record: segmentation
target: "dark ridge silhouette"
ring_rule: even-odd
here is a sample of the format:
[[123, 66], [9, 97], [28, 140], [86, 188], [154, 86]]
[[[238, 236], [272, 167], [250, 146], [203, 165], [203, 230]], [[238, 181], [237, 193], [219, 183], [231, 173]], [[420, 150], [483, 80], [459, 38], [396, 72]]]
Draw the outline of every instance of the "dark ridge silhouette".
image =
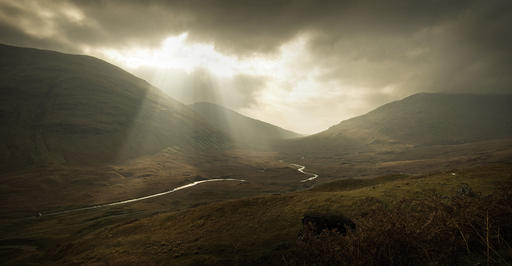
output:
[[222, 148], [226, 139], [223, 134], [212, 128], [198, 115], [186, 106], [167, 96], [158, 89], [117, 67], [95, 58], [88, 56], [65, 54], [51, 51], [0, 45], [0, 70], [2, 74], [0, 78], [0, 123], [2, 124], [0, 150], [0, 168], [20, 167], [36, 164], [61, 163], [82, 164], [117, 161], [155, 152], [169, 146], [181, 149], [199, 149]]

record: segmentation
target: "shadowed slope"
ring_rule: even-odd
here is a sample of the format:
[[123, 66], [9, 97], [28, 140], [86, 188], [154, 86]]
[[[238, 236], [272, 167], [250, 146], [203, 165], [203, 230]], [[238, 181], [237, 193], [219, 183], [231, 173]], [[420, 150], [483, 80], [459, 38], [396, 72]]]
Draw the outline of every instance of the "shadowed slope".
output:
[[281, 139], [286, 139], [299, 137], [300, 135], [292, 131], [286, 130], [271, 124], [245, 116], [226, 108], [212, 103], [204, 102], [201, 102], [188, 105], [206, 119], [215, 128], [229, 135], [239, 143], [251, 145], [262, 145], [271, 143], [273, 141]]
[[392, 142], [399, 142], [413, 144], [450, 144], [471, 142], [510, 137], [512, 136], [512, 95], [482, 95], [460, 94], [416, 94], [401, 100], [384, 105], [362, 116], [344, 121], [319, 134], [323, 136], [332, 136], [338, 134], [342, 134], [360, 139], [368, 143], [383, 141]]
[[341, 151], [360, 150], [375, 147], [400, 147], [424, 145], [437, 145], [456, 144], [507, 138], [512, 137], [512, 95], [482, 95], [460, 94], [425, 94], [421, 93], [382, 106], [364, 115], [343, 121], [325, 131], [290, 143], [289, 147], [306, 151], [335, 150]]
[[131, 158], [144, 154], [156, 152], [168, 146], [175, 146], [183, 149], [220, 147], [224, 139], [222, 134], [210, 128], [199, 116], [184, 105], [170, 98], [146, 82], [128, 73], [117, 67], [95, 58], [87, 56], [62, 54], [57, 52], [0, 45], [0, 72], [0, 121], [2, 125], [0, 149], [0, 167], [26, 166], [31, 164], [55, 162], [80, 163], [92, 163], [113, 161]]

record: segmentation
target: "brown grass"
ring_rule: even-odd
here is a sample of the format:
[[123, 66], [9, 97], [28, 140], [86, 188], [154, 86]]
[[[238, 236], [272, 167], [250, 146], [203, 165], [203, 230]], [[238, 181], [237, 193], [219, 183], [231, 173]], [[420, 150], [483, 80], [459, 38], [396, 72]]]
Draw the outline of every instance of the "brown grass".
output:
[[[367, 219], [371, 226], [361, 237], [359, 252], [373, 258], [372, 251], [362, 253], [365, 247], [392, 245], [392, 239], [387, 243], [385, 238], [380, 235], [383, 231], [392, 234], [413, 221], [426, 223], [429, 213], [426, 207], [422, 213], [417, 208], [407, 212], [407, 202], [420, 202], [417, 206], [432, 205], [432, 198], [437, 198], [444, 204], [451, 206], [452, 196], [464, 182], [481, 194], [482, 198], [466, 198], [469, 202], [477, 201], [481, 207], [494, 206], [482, 201], [490, 194], [498, 195], [496, 190], [512, 180], [510, 164], [455, 170], [438, 174], [419, 176], [402, 176], [396, 180], [380, 179], [379, 184], [350, 182], [335, 183], [334, 191], [307, 191], [212, 202], [191, 208], [186, 208], [191, 202], [204, 201], [206, 194], [212, 200], [219, 195], [233, 198], [245, 186], [232, 183], [218, 184], [209, 184], [189, 190], [184, 190], [169, 197], [164, 197], [114, 208], [52, 217], [34, 218], [30, 220], [0, 222], [0, 235], [3, 240], [22, 239], [28, 241], [24, 246], [36, 248], [34, 252], [23, 251], [31, 258], [10, 254], [18, 249], [3, 253], [4, 257], [13, 256], [4, 260], [4, 264], [18, 265], [34, 263], [51, 264], [85, 264], [94, 262], [113, 265], [281, 265], [322, 265], [322, 261], [313, 255], [323, 256], [328, 266], [332, 255], [341, 242], [335, 234], [331, 236], [337, 241], [318, 243], [316, 250], [325, 254], [314, 253], [315, 249], [303, 250], [304, 242], [297, 242], [298, 234], [302, 227], [301, 219], [305, 213], [343, 214], [355, 222], [359, 231], [363, 229], [360, 220]], [[451, 225], [458, 240], [457, 261], [486, 264], [486, 249], [474, 246], [475, 233], [467, 232], [472, 227], [461, 227], [465, 241], [457, 228]], [[499, 213], [489, 208], [489, 221], [490, 263], [492, 264], [493, 249], [506, 258], [506, 246], [502, 248], [493, 244], [495, 236], [494, 225], [507, 224], [498, 221], [493, 213]], [[500, 227], [500, 239], [509, 243], [510, 237], [505, 237], [505, 230]], [[412, 241], [418, 236], [406, 230], [409, 234], [402, 238]], [[331, 245], [333, 249], [321, 249], [320, 244]], [[266, 172], [256, 172], [263, 177], [270, 174], [268, 167]], [[486, 217], [487, 213], [483, 208], [479, 217]], [[377, 240], [382, 242], [373, 243], [372, 236], [378, 236]], [[343, 261], [332, 260], [334, 264], [344, 264]], [[353, 185], [348, 191], [342, 184]], [[257, 180], [257, 176], [251, 178], [254, 184]], [[466, 248], [466, 240], [470, 251], [468, 255]], [[221, 194], [209, 194], [214, 191]], [[500, 206], [509, 206], [505, 202]], [[311, 256], [307, 261], [304, 256]], [[458, 215], [465, 214], [459, 210]], [[472, 215], [468, 210], [468, 218]]]
[[354, 220], [358, 228], [353, 232], [349, 231], [345, 237], [335, 231], [324, 231], [319, 235], [305, 227], [303, 240], [298, 243], [299, 247], [298, 252], [286, 259], [288, 264], [313, 265], [398, 265], [433, 264], [438, 265], [469, 264], [485, 264], [510, 265], [512, 261], [511, 247], [512, 233], [512, 186], [508, 185], [503, 187], [493, 194], [485, 197], [456, 196], [449, 198], [434, 192], [427, 193], [425, 200], [405, 199], [390, 207], [375, 198], [367, 198], [357, 203], [366, 210]]

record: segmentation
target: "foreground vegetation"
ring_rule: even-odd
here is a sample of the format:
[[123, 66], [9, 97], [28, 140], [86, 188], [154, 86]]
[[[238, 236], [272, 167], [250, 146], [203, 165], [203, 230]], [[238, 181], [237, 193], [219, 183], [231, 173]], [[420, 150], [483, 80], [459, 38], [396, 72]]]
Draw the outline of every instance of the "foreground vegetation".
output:
[[510, 185], [503, 186], [493, 194], [481, 197], [467, 186], [463, 185], [454, 197], [448, 198], [432, 190], [423, 200], [403, 199], [397, 204], [390, 206], [375, 198], [367, 198], [357, 203], [364, 212], [354, 220], [357, 225], [356, 231], [348, 230], [346, 235], [342, 235], [336, 230], [325, 230], [319, 234], [315, 233], [314, 225], [306, 225], [303, 240], [298, 242], [298, 252], [287, 257], [288, 264], [307, 265], [443, 265], [465, 264], [466, 265], [491, 264], [507, 265], [512, 263], [512, 190]]
[[[319, 186], [309, 191], [254, 197], [217, 202], [177, 211], [164, 211], [148, 214], [140, 214], [139, 210], [151, 208], [151, 204], [173, 205], [172, 197], [112, 209], [69, 216], [41, 218], [22, 230], [18, 229], [16, 238], [26, 240], [25, 247], [31, 245], [28, 240], [33, 240], [37, 255], [13, 258], [12, 264], [29, 262], [52, 263], [92, 263], [121, 265], [148, 264], [197, 265], [281, 265], [396, 264], [419, 264], [484, 263], [510, 264], [510, 230], [511, 206], [510, 187], [512, 170], [509, 164], [495, 165], [417, 176], [406, 175], [386, 176], [371, 180], [343, 180]], [[299, 233], [304, 229], [301, 220], [304, 214], [312, 211], [329, 215], [343, 215], [355, 221], [356, 230], [343, 237], [334, 231], [320, 234], [308, 234], [307, 227], [302, 240]], [[195, 191], [187, 191], [192, 198]], [[122, 213], [115, 217], [114, 212]]]

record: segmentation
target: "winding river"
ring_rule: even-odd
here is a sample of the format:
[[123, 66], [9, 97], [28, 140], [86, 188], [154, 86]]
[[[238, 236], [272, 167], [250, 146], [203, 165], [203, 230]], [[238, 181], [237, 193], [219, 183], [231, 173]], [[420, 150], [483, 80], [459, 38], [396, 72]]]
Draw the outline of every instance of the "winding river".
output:
[[306, 175], [310, 175], [311, 177], [308, 178], [300, 181], [301, 182], [305, 182], [315, 180], [319, 175], [314, 173], [306, 172], [304, 171], [305, 167], [305, 166], [297, 164], [290, 164], [293, 166], [298, 167], [298, 171]]
[[86, 210], [96, 209], [100, 208], [125, 204], [144, 200], [161, 196], [169, 194], [177, 191], [195, 186], [199, 184], [208, 182], [227, 181], [231, 181], [246, 182], [246, 180], [238, 179], [210, 179], [198, 181], [191, 183], [162, 192], [142, 197], [136, 198], [104, 204], [96, 205], [85, 207], [71, 209], [58, 211], [43, 213], [39, 213], [39, 216], [48, 216], [68, 213]]
[[[161, 196], [176, 192], [177, 191], [192, 187], [202, 183], [210, 182], [227, 181], [231, 181], [246, 182], [246, 180], [240, 179], [231, 179], [212, 179], [197, 181], [162, 192], [141, 197], [120, 201], [109, 203], [96, 205], [85, 207], [63, 210], [59, 211], [39, 213], [38, 216], [49, 216], [69, 213], [81, 211], [101, 208], [131, 203]], [[298, 171], [306, 175], [310, 176], [309, 178], [299, 181], [301, 182], [306, 182], [314, 180], [320, 175], [304, 171], [305, 166], [297, 164], [289, 164], [298, 168]]]

